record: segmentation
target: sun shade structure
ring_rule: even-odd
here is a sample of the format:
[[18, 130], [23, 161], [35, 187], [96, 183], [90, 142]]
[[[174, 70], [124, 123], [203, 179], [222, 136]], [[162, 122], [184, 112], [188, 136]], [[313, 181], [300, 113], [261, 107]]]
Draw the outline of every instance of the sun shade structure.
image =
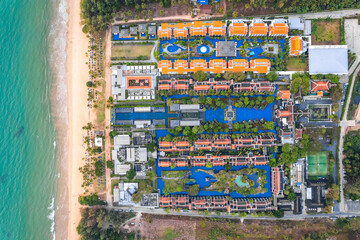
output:
[[347, 52], [348, 50], [347, 45], [326, 45], [322, 46], [309, 46], [309, 74], [336, 74], [340, 75], [344, 74], [348, 74], [348, 56]]

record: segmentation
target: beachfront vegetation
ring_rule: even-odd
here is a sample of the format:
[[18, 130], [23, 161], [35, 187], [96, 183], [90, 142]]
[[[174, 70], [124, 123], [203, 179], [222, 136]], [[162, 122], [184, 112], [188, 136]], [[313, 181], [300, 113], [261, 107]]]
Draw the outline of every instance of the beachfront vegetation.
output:
[[360, 131], [355, 131], [347, 134], [345, 138], [344, 147], [344, 155], [346, 156], [343, 161], [344, 167], [346, 171], [346, 177], [347, 182], [345, 186], [345, 192], [350, 198], [354, 200], [356, 199], [360, 199], [360, 154], [359, 156], [360, 149], [359, 144], [360, 146]]
[[300, 91], [301, 91], [302, 95], [308, 95], [310, 91], [310, 77], [308, 73], [305, 73], [301, 74], [297, 72], [292, 75], [291, 89], [291, 93], [296, 94]]
[[98, 205], [106, 205], [106, 202], [100, 199], [98, 195], [95, 192], [94, 194], [82, 196], [79, 196], [78, 200], [81, 205], [93, 206]]
[[113, 210], [108, 210], [104, 208], [86, 208], [81, 211], [82, 217], [78, 226], [77, 227], [77, 231], [81, 238], [85, 240], [114, 239], [125, 239], [126, 234], [126, 230], [122, 229], [122, 224], [129, 219], [135, 216], [135, 213], [120, 212]]

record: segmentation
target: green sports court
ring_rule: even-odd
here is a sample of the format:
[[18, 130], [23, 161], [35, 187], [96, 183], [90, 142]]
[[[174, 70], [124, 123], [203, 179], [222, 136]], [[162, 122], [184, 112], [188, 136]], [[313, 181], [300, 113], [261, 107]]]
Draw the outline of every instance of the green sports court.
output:
[[311, 177], [324, 177], [328, 176], [328, 153], [326, 152], [319, 152], [319, 153], [308, 155], [308, 176]]

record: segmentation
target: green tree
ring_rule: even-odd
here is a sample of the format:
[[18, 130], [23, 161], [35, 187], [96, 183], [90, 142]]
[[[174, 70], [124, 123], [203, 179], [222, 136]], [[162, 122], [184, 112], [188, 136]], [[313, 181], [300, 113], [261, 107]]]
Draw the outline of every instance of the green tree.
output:
[[277, 76], [276, 72], [272, 71], [268, 73], [267, 76], [266, 76], [269, 81], [276, 81], [278, 78], [278, 74]]
[[194, 75], [194, 79], [197, 81], [203, 81], [207, 79], [207, 74], [202, 71], [198, 70], [200, 71], [197, 71]]
[[114, 170], [112, 169], [114, 169], [114, 165], [113, 161], [109, 160], [106, 162], [107, 168]]
[[131, 167], [130, 170], [129, 169], [126, 173], [126, 177], [128, 180], [132, 180], [134, 178], [136, 174], [135, 170]]
[[79, 196], [78, 200], [81, 205], [93, 206], [98, 205], [106, 205], [106, 202], [100, 199], [98, 195], [95, 192], [94, 194], [82, 196]]
[[268, 104], [272, 104], [270, 103], [274, 102], [275, 99], [274, 96], [269, 96], [265, 98], [267, 99], [266, 100]]

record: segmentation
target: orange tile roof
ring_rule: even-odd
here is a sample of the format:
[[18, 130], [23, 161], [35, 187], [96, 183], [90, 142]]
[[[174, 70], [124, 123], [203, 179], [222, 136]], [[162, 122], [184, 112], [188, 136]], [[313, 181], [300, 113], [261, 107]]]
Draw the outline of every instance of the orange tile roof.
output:
[[302, 43], [302, 38], [298, 36], [293, 36], [295, 37], [291, 37], [290, 40], [291, 44], [290, 45], [290, 54], [293, 55], [300, 55], [302, 53], [303, 47]]
[[267, 35], [268, 29], [268, 28], [267, 24], [263, 23], [254, 23], [250, 25], [249, 30], [249, 35]]
[[291, 93], [290, 95], [290, 90], [280, 90], [278, 94], [281, 100], [282, 99], [290, 99]]
[[195, 144], [202, 145], [207, 145], [211, 144], [210, 140], [208, 139], [199, 139], [195, 141]]
[[206, 90], [206, 91], [210, 89], [210, 86], [208, 85], [195, 85], [194, 88], [195, 91], [201, 91], [199, 90], [204, 91]]
[[270, 27], [270, 35], [286, 35], [288, 34], [289, 28], [287, 24], [285, 23], [275, 23], [271, 26]]
[[217, 90], [226, 90], [230, 88], [230, 86], [228, 85], [214, 85], [214, 89]]
[[250, 67], [252, 71], [260, 73], [267, 73], [270, 69], [271, 64], [269, 60], [267, 59], [252, 59], [250, 62]]
[[[151, 76], [126, 76], [125, 79], [126, 89], [151, 89], [152, 85], [152, 83]], [[130, 82], [137, 84], [135, 85], [130, 86]]]
[[330, 82], [328, 81], [316, 81], [312, 80], [311, 83], [311, 91], [313, 92], [324, 91], [328, 91], [330, 88]]
[[159, 84], [158, 86], [158, 90], [171, 90], [172, 88], [173, 87], [169, 84]]
[[189, 142], [187, 141], [178, 141], [180, 142], [176, 142], [176, 146], [179, 147], [188, 147], [189, 146]]
[[229, 139], [219, 139], [215, 140], [214, 144], [220, 145], [224, 145], [231, 144], [231, 140]]
[[170, 147], [174, 144], [172, 142], [164, 141], [159, 141], [159, 146], [162, 147]]
[[230, 36], [235, 35], [247, 35], [248, 31], [248, 27], [247, 24], [243, 23], [233, 23], [231, 24], [230, 24], [229, 28], [229, 32]]

